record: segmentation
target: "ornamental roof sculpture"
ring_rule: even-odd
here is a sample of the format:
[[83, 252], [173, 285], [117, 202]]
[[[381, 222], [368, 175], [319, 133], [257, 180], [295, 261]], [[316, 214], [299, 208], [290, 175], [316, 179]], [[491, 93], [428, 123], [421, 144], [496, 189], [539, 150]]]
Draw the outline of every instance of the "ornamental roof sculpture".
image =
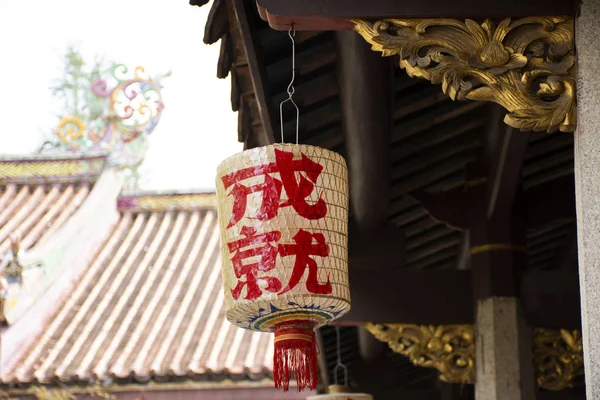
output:
[[52, 139], [47, 142], [50, 146], [43, 151], [60, 152], [70, 152], [86, 154], [109, 153], [109, 163], [117, 167], [135, 168], [142, 162], [148, 144], [147, 139], [159, 122], [164, 106], [161, 93], [161, 79], [171, 74], [168, 73], [152, 77], [139, 65], [132, 72], [124, 64], [113, 64], [99, 79], [93, 80], [90, 84], [76, 87], [63, 85], [60, 90], [70, 89], [75, 97], [73, 106], [64, 113], [52, 133]]

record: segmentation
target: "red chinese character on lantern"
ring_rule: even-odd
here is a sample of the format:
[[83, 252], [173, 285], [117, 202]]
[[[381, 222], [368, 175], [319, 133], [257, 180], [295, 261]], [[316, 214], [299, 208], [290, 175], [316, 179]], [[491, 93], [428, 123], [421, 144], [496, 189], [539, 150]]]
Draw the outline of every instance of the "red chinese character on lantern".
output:
[[[243, 288], [247, 287], [245, 299], [253, 301], [262, 296], [262, 291], [259, 285], [259, 281], [263, 281], [267, 284], [264, 290], [275, 293], [283, 294], [296, 287], [308, 268], [308, 274], [306, 285], [308, 292], [316, 294], [330, 294], [333, 290], [328, 276], [326, 283], [322, 284], [318, 282], [318, 270], [317, 263], [311, 256], [325, 257], [329, 255], [329, 247], [325, 242], [324, 234], [318, 233], [313, 233], [300, 229], [293, 238], [295, 244], [280, 244], [276, 246], [270, 243], [278, 241], [281, 237], [281, 232], [273, 231], [257, 235], [255, 228], [245, 226], [240, 230], [244, 238], [227, 243], [230, 253], [235, 253], [232, 258], [234, 272], [238, 280], [236, 287], [231, 290], [233, 298], [237, 300], [240, 296]], [[282, 282], [275, 277], [258, 274], [273, 270], [276, 266], [276, 258], [278, 254], [282, 257], [295, 256], [294, 266], [288, 284], [282, 291]], [[247, 259], [258, 257], [257, 261], [244, 264]]]
[[[260, 234], [256, 234], [255, 228], [246, 226], [241, 229], [241, 234], [245, 237], [227, 244], [230, 253], [236, 252], [231, 259], [235, 275], [239, 279], [235, 288], [231, 289], [232, 297], [237, 300], [240, 296], [243, 288], [247, 287], [245, 299], [254, 301], [262, 295], [258, 282], [263, 280], [266, 284], [265, 290], [271, 292], [277, 292], [281, 289], [282, 285], [280, 280], [274, 277], [268, 276], [259, 276], [260, 272], [267, 272], [275, 268], [278, 249], [277, 245], [272, 245], [271, 242], [277, 242], [281, 237], [281, 232], [275, 231]], [[244, 261], [254, 257], [259, 257], [258, 261], [244, 264]]]
[[[290, 206], [301, 216], [307, 219], [312, 220], [323, 218], [327, 212], [327, 206], [324, 200], [320, 197], [316, 203], [309, 205], [306, 199], [313, 191], [317, 180], [324, 167], [303, 154], [300, 160], [294, 160], [294, 153], [275, 149], [275, 162], [247, 168], [240, 170], [222, 177], [225, 189], [234, 186], [229, 194], [234, 200], [231, 218], [227, 228], [232, 227], [245, 216], [248, 195], [258, 192], [262, 192], [262, 200], [260, 210], [252, 218], [264, 221], [270, 220], [276, 216], [279, 208]], [[264, 176], [263, 183], [247, 186], [243, 185], [242, 181], [259, 176]], [[287, 195], [287, 201], [280, 202], [282, 187]], [[272, 177], [271, 173], [279, 173], [279, 179]]]
[[[293, 289], [299, 282], [308, 267], [308, 276], [306, 284], [306, 288], [310, 293], [319, 294], [332, 294], [332, 286], [328, 275], [326, 284], [320, 284], [318, 281], [318, 270], [316, 261], [309, 256], [316, 256], [325, 257], [329, 255], [329, 246], [325, 243], [325, 239], [323, 233], [311, 233], [302, 229], [293, 237], [295, 244], [278, 244], [279, 254], [283, 257], [295, 255], [295, 261], [289, 283], [279, 294], [283, 294]], [[313, 245], [313, 239], [317, 241]]]

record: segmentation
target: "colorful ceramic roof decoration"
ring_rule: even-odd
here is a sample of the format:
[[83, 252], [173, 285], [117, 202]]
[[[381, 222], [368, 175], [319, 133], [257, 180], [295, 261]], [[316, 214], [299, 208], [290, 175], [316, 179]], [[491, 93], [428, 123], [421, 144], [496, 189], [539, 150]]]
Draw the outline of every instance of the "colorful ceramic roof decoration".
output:
[[63, 116], [54, 130], [52, 143], [55, 151], [67, 151], [86, 154], [98, 152], [110, 153], [110, 160], [113, 165], [128, 167], [134, 167], [140, 164], [143, 159], [147, 145], [147, 138], [159, 122], [164, 105], [161, 94], [161, 79], [169, 75], [169, 73], [151, 78], [140, 65], [131, 72], [124, 64], [113, 64], [110, 70], [110, 76], [94, 81], [89, 88], [83, 88], [88, 91], [86, 98], [92, 98], [84, 105], [85, 112], [79, 110], [72, 115]]

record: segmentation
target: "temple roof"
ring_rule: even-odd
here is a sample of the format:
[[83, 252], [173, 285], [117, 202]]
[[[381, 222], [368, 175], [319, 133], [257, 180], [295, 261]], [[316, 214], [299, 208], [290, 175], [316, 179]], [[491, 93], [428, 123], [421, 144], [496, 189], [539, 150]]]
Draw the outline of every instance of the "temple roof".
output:
[[[206, 381], [259, 381], [272, 376], [272, 335], [239, 329], [225, 320], [219, 254], [219, 238], [214, 193], [129, 193], [119, 195], [112, 209], [119, 214], [75, 283], [36, 336], [13, 360], [3, 361], [0, 379], [1, 385], [44, 384], [85, 384], [91, 381], [122, 383], [130, 382], [195, 380]], [[0, 232], [21, 229], [28, 244], [32, 245], [43, 235], [34, 230], [52, 212], [68, 219], [68, 210], [86, 199], [88, 185], [65, 180], [58, 186], [37, 183], [27, 184], [27, 178], [18, 186], [12, 183], [0, 185], [0, 200], [24, 212], [10, 212], [0, 226]]]
[[26, 250], [43, 242], [61, 227], [86, 199], [106, 160], [105, 156], [83, 158], [67, 157], [54, 158], [4, 159], [0, 160], [0, 256], [4, 256], [10, 248], [10, 235], [19, 242], [20, 250]]

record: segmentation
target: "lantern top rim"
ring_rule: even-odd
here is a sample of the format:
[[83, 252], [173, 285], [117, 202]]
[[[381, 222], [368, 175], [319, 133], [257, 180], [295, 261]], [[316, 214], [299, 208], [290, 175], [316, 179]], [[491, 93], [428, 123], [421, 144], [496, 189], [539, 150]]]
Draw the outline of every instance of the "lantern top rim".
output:
[[242, 156], [267, 150], [267, 151], [272, 148], [275, 149], [288, 151], [293, 148], [307, 149], [313, 149], [328, 154], [330, 158], [342, 164], [347, 168], [347, 164], [345, 158], [340, 154], [331, 150], [321, 147], [308, 144], [282, 143], [275, 143], [273, 144], [247, 149], [232, 155], [223, 160], [217, 167], [217, 171], [219, 171], [232, 160]]

